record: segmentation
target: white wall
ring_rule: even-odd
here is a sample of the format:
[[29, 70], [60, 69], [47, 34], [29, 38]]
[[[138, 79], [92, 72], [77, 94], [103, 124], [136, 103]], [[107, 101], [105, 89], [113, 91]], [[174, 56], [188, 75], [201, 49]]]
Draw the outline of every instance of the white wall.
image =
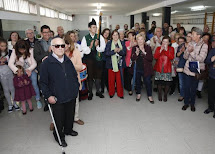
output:
[[65, 31], [65, 32], [69, 30], [73, 29], [72, 24], [72, 22], [70, 21], [58, 19], [56, 19], [44, 17], [37, 15], [31, 15], [20, 13], [11, 12], [7, 11], [0, 11], [0, 19], [4, 19], [6, 20], [2, 20], [3, 27], [3, 31], [25, 31], [26, 28], [33, 28], [34, 25], [37, 26], [37, 31], [40, 31], [40, 27], [45, 24], [46, 24], [56, 33], [57, 26], [63, 26]]
[[152, 21], [156, 21], [156, 26], [158, 27], [162, 27], [162, 16], [156, 17], [155, 17], [151, 15], [149, 17], [149, 28], [150, 30]]

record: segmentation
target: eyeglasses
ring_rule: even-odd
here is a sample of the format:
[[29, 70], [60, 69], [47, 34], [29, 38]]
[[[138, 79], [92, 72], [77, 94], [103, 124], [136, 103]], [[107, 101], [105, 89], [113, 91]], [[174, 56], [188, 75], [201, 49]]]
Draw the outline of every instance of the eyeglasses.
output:
[[55, 48], [59, 48], [61, 46], [61, 48], [65, 48], [65, 44], [61, 44], [61, 45], [51, 45], [55, 47]]

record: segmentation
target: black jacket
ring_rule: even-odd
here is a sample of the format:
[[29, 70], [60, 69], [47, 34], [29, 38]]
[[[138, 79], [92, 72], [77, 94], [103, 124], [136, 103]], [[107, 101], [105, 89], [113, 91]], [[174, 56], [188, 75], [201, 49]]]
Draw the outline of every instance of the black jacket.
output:
[[44, 94], [45, 99], [49, 98], [51, 96], [55, 96], [57, 99], [57, 103], [65, 103], [70, 101], [73, 99], [77, 98], [78, 93], [79, 89], [79, 84], [77, 76], [77, 73], [70, 59], [66, 56], [64, 56], [64, 61], [65, 62], [61, 63], [55, 58], [51, 55], [41, 64], [40, 73], [40, 84], [42, 92], [43, 96]]

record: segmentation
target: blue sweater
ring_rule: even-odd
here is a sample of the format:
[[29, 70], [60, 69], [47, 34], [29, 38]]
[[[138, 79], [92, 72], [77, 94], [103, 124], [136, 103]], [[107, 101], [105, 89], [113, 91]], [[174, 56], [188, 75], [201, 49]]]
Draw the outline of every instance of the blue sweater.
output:
[[211, 59], [214, 55], [215, 57], [215, 48], [214, 48], [210, 50], [206, 59], [205, 58], [205, 63], [208, 64], [209, 68], [209, 77], [215, 79], [215, 67], [212, 66], [215, 65], [215, 61], [213, 62], [211, 62]]
[[[186, 61], [183, 56], [184, 55], [184, 51], [179, 57], [179, 62], [177, 67], [180, 68], [184, 68]], [[179, 53], [182, 46], [179, 46], [177, 50], [176, 56], [178, 52]]]
[[40, 71], [40, 84], [42, 92], [45, 98], [46, 99], [50, 97], [51, 96], [55, 96], [57, 99], [57, 103], [65, 103], [70, 101], [73, 99], [77, 98], [78, 93], [79, 89], [79, 84], [77, 76], [77, 73], [70, 59], [66, 56], [64, 56], [64, 61], [65, 62], [61, 63], [55, 58], [51, 55], [41, 64]]
[[[111, 56], [115, 54], [114, 50], [111, 50], [111, 47], [112, 41], [108, 41], [105, 49], [106, 61], [106, 68], [109, 69], [113, 69], [112, 64]], [[126, 67], [125, 58], [126, 52], [126, 48], [125, 43], [121, 41], [122, 48], [124, 48], [118, 53], [121, 57], [122, 55], [122, 68], [125, 68]]]

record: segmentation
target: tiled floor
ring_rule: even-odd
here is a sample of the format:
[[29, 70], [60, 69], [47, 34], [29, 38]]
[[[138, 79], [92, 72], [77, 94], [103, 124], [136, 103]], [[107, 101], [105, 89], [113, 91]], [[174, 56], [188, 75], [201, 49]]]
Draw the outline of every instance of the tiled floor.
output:
[[[69, 146], [65, 150], [67, 154], [215, 154], [215, 120], [212, 116], [213, 114], [206, 115], [203, 113], [207, 106], [207, 97], [205, 93], [202, 100], [197, 99], [196, 112], [191, 112], [190, 108], [186, 111], [181, 111], [182, 103], [177, 102], [178, 95], [169, 96], [168, 102], [157, 102], [157, 94], [154, 94], [155, 104], [150, 104], [146, 98], [144, 93], [140, 102], [135, 102], [135, 95], [129, 97], [126, 92], [124, 101], [116, 96], [111, 99], [105, 93], [105, 99], [94, 97], [92, 101], [87, 100], [80, 102], [80, 117], [86, 124], [82, 126], [75, 124], [73, 129], [79, 132], [79, 136], [75, 137], [66, 136], [66, 140]], [[0, 154], [60, 154], [61, 150], [55, 141], [49, 128], [51, 120], [49, 112], [44, 112], [35, 108], [34, 112], [29, 112], [24, 117], [20, 111], [8, 114], [6, 110], [0, 114]]]

